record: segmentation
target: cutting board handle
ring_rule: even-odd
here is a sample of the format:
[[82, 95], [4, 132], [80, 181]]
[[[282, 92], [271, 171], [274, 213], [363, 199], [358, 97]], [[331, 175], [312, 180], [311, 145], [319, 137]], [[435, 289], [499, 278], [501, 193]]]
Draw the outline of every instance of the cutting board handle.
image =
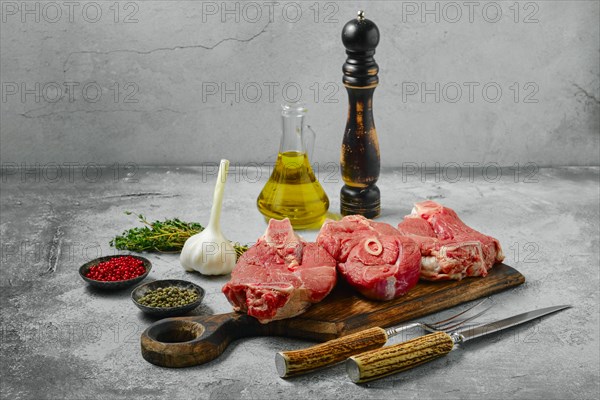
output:
[[141, 336], [141, 346], [142, 356], [150, 363], [165, 367], [186, 367], [205, 363], [218, 357], [226, 348], [230, 342], [240, 338], [250, 336], [279, 335], [282, 328], [277, 321], [267, 324], [261, 324], [255, 319], [245, 314], [237, 313], [217, 314], [219, 315], [168, 318], [157, 321], [146, 329]]

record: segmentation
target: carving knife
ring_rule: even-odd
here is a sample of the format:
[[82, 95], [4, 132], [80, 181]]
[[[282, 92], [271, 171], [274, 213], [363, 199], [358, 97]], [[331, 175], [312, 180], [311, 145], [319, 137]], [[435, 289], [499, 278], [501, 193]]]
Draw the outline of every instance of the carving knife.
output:
[[456, 345], [524, 323], [561, 310], [572, 307], [569, 305], [560, 305], [527, 312], [493, 322], [484, 324], [474, 327], [466, 328], [450, 333], [438, 332], [420, 337], [401, 343], [370, 351], [348, 358], [346, 362], [346, 370], [349, 377], [354, 383], [361, 383], [377, 379], [412, 368], [448, 354]]

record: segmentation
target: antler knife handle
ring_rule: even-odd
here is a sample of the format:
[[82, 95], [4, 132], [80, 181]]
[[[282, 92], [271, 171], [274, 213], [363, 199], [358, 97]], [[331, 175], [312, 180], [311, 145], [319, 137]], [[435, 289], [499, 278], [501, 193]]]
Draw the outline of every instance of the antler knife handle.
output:
[[346, 362], [346, 366], [347, 374], [354, 383], [362, 383], [381, 378], [396, 373], [410, 369], [448, 354], [454, 346], [454, 342], [451, 336], [444, 332], [438, 332], [420, 337], [401, 343], [366, 352], [349, 358]]

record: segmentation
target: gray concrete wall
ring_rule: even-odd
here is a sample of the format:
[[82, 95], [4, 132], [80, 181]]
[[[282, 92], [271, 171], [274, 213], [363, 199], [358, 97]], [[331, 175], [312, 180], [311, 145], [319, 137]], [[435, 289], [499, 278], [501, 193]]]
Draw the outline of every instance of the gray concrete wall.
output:
[[3, 165], [70, 163], [200, 164], [226, 158], [239, 163], [272, 161], [279, 142], [279, 105], [285, 97], [293, 100], [299, 87], [310, 110], [310, 123], [319, 134], [313, 162], [337, 162], [346, 116], [346, 93], [341, 84], [341, 66], [346, 58], [340, 39], [341, 26], [361, 8], [378, 24], [382, 37], [376, 56], [381, 69], [380, 85], [375, 94], [374, 108], [384, 167], [400, 166], [404, 163], [446, 164], [451, 163], [567, 165], [599, 165], [599, 1], [472, 2], [348, 1], [280, 3], [257, 2], [123, 1], [115, 8], [113, 1], [44, 3], [2, 1], [1, 42], [1, 154]]

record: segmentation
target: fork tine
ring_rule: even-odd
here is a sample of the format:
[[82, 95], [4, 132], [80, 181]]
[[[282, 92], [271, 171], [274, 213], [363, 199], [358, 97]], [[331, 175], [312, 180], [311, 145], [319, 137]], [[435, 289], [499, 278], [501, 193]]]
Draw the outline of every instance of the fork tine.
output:
[[463, 319], [457, 322], [452, 325], [448, 326], [448, 323], [440, 325], [434, 325], [437, 330], [442, 330], [448, 332], [455, 330], [460, 327], [466, 323], [475, 319], [482, 315], [486, 312], [491, 308], [493, 307], [493, 304], [490, 305], [478, 313], [468, 318]]
[[465, 314], [466, 313], [486, 302], [491, 301], [489, 297], [484, 299], [476, 304], [457, 314], [444, 320], [439, 321], [429, 324], [429, 325], [437, 327], [438, 325], [442, 325], [452, 321], [453, 320], [458, 317]]
[[[428, 323], [418, 322], [407, 325], [402, 325], [391, 328], [389, 328], [386, 332], [389, 338], [410, 330], [416, 327], [420, 327], [425, 330], [432, 333], [443, 330], [444, 332], [448, 329], [455, 329], [472, 320], [478, 317], [491, 308], [494, 304], [489, 297], [484, 299], [478, 303], [455, 315], [444, 320], [429, 324]], [[487, 302], [491, 302], [492, 304], [480, 312], [473, 316], [456, 320], [458, 317], [462, 316]], [[447, 325], [451, 323], [454, 325]]]

